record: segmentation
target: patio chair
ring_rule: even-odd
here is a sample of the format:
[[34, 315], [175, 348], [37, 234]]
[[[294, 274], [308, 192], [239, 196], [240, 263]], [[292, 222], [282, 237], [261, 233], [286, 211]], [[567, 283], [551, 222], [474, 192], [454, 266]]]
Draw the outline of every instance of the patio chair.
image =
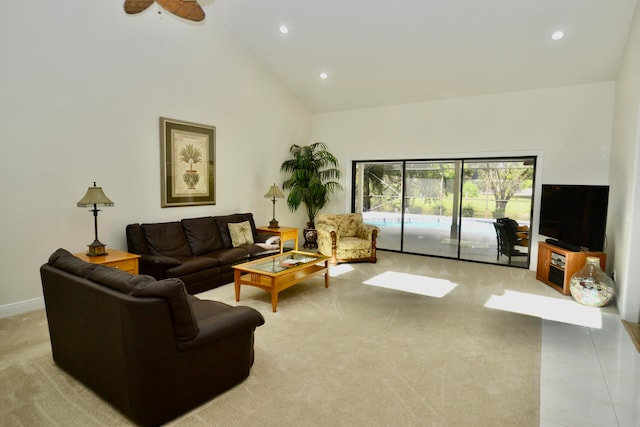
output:
[[512, 257], [516, 257], [529, 256], [528, 252], [524, 252], [515, 248], [517, 241], [516, 236], [510, 236], [507, 226], [503, 223], [497, 221], [493, 223], [496, 233], [498, 249], [497, 250], [497, 260], [499, 260], [501, 255], [506, 255], [508, 258], [508, 262], [510, 265], [512, 261]]
[[529, 227], [525, 225], [520, 225], [516, 220], [506, 217], [495, 220], [499, 223], [503, 223], [507, 228], [507, 231], [511, 239], [514, 243], [516, 245], [527, 247], [529, 246]]

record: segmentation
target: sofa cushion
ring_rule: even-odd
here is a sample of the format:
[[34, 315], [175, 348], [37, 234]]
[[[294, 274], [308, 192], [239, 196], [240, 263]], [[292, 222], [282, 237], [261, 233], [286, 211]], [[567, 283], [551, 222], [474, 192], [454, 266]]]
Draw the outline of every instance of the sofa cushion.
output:
[[211, 257], [217, 259], [222, 267], [248, 261], [250, 254], [247, 249], [249, 245], [245, 245], [236, 248], [226, 249], [221, 250], [213, 252], [207, 255], [207, 257]]
[[189, 257], [180, 259], [181, 263], [179, 265], [170, 267], [167, 271], [171, 276], [178, 277], [212, 268], [218, 267], [219, 263], [219, 260], [209, 257]]
[[221, 312], [232, 308], [232, 306], [218, 301], [206, 300], [202, 300], [196, 297], [189, 295], [188, 300], [192, 308], [195, 318], [199, 321], [216, 315]]
[[212, 252], [216, 250], [223, 249], [224, 245], [214, 218], [210, 216], [200, 218], [184, 219], [181, 221], [183, 226], [186, 239], [192, 253], [197, 256]]
[[363, 222], [361, 214], [357, 213], [352, 213], [350, 214], [346, 214], [336, 215], [335, 221], [340, 237], [354, 237], [357, 235], [358, 225]]
[[189, 302], [184, 284], [181, 280], [172, 278], [157, 281], [141, 283], [132, 290], [131, 295], [138, 297], [151, 297], [162, 298], [167, 301], [172, 317], [175, 336], [177, 340], [189, 340], [194, 338], [199, 332], [196, 318]]
[[59, 249], [49, 258], [55, 260], [49, 264], [59, 269], [89, 280], [112, 289], [125, 293], [130, 293], [137, 285], [147, 282], [157, 282], [153, 277], [145, 275], [136, 275], [111, 267], [99, 264], [89, 263], [76, 257], [64, 249]]
[[143, 283], [151, 282], [155, 283], [156, 281], [153, 277], [145, 275], [135, 275], [115, 268], [102, 265], [96, 265], [85, 278], [102, 285], [121, 292], [130, 294], [135, 287]]
[[[239, 213], [231, 215], [217, 216], [214, 217], [224, 244], [224, 248], [232, 248], [233, 246], [229, 230], [228, 223], [237, 223], [245, 221], [249, 221], [254, 237], [256, 234], [256, 230], [254, 221], [252, 213]], [[254, 239], [255, 242], [255, 236]]]
[[126, 235], [128, 250], [130, 253], [139, 254], [145, 254], [149, 253], [149, 251], [143, 231], [139, 223], [131, 224], [126, 226]]
[[94, 269], [97, 264], [88, 263], [76, 257], [65, 249], [59, 248], [49, 257], [48, 264], [51, 266], [86, 279], [90, 272]]
[[69, 252], [63, 249], [57, 249], [50, 257], [48, 264], [54, 267], [82, 278], [87, 279], [115, 290], [125, 293], [129, 293], [133, 288], [141, 283], [150, 282], [156, 282], [153, 277], [145, 275], [134, 275], [118, 269], [99, 264], [89, 263], [75, 256]]
[[191, 251], [185, 237], [184, 230], [181, 222], [169, 222], [165, 223], [141, 224], [146, 239], [149, 250], [152, 255], [160, 255], [172, 257], [191, 256]]
[[253, 235], [249, 221], [245, 221], [237, 223], [229, 223], [228, 225], [233, 247], [236, 247], [247, 244], [253, 244], [254, 242]]

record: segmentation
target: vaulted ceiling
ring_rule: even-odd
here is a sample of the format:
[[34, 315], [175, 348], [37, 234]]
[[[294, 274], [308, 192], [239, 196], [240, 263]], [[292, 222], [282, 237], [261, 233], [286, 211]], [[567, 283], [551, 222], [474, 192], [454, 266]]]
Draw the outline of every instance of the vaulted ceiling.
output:
[[[261, 60], [288, 89], [314, 113], [328, 112], [367, 107], [415, 102], [615, 80], [623, 52], [637, 0], [303, 0], [203, 0], [202, 4], [209, 19], [217, 20]], [[550, 37], [557, 30], [564, 31], [564, 38], [556, 41]], [[286, 35], [279, 30], [284, 25], [289, 29]], [[326, 80], [319, 76], [326, 72]]]

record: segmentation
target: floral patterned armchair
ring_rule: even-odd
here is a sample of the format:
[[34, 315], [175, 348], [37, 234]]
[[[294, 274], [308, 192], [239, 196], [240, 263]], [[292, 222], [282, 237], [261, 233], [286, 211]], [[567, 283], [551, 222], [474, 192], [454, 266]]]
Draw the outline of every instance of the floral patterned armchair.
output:
[[380, 231], [379, 227], [363, 223], [362, 213], [352, 213], [348, 214], [319, 214], [314, 221], [318, 235], [318, 252], [323, 255], [331, 257], [330, 263], [334, 265], [346, 262], [376, 262], [376, 240]]

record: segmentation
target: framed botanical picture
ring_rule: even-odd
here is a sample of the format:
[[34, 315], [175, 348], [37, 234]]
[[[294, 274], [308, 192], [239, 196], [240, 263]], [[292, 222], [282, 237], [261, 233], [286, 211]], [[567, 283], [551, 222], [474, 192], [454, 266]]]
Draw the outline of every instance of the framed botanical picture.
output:
[[167, 207], [201, 205], [215, 205], [215, 127], [160, 117], [161, 175], [161, 207]]

